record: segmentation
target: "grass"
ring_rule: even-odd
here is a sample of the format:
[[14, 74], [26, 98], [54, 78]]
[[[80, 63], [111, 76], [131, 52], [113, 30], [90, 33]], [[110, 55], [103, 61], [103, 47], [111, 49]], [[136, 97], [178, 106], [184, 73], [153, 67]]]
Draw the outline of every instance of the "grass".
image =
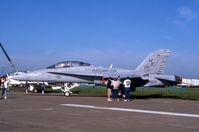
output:
[[[199, 88], [184, 88], [174, 87], [158, 88], [154, 88], [138, 87], [135, 92], [132, 93], [134, 99], [135, 98], [141, 99], [154, 98], [167, 98], [182, 99], [195, 100], [199, 100]], [[99, 96], [106, 96], [106, 88], [104, 87], [96, 87], [94, 88], [90, 87], [86, 86], [88, 87], [79, 87], [72, 90], [73, 92], [74, 93], [79, 94], [83, 94]]]
[[[139, 99], [156, 98], [167, 98], [182, 99], [195, 100], [199, 100], [199, 88], [183, 88], [175, 87], [157, 88], [152, 88], [140, 87], [136, 89], [136, 91], [132, 93], [134, 99], [135, 98]], [[72, 92], [75, 94], [89, 95], [96, 96], [106, 96], [106, 87], [100, 86], [94, 86], [96, 87], [88, 86], [82, 86], [72, 89]], [[11, 88], [10, 90], [12, 91], [25, 92], [25, 89], [23, 88], [17, 87], [15, 88]], [[59, 93], [62, 91], [58, 90], [53, 90], [49, 88], [48, 87], [45, 91], [48, 93]]]
[[142, 98], [146, 97], [151, 98], [167, 98], [184, 99], [195, 100], [199, 100], [199, 89], [197, 88], [187, 88], [171, 87], [168, 87], [164, 88], [137, 88], [136, 92], [133, 93], [133, 95], [139, 98], [139, 97]]
[[72, 89], [72, 92], [75, 94], [84, 94], [89, 95], [102, 96], [106, 96], [106, 88], [102, 86], [94, 86], [96, 87], [88, 86], [82, 86]]

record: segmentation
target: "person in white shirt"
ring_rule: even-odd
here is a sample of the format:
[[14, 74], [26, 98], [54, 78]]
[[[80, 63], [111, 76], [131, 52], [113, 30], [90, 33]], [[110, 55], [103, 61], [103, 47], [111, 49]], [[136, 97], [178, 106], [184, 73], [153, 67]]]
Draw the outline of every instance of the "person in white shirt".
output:
[[3, 82], [2, 93], [2, 97], [5, 99], [7, 99], [7, 93], [9, 82], [9, 80], [7, 79]]
[[46, 86], [44, 82], [42, 82], [41, 87], [42, 93], [43, 95], [46, 87]]
[[131, 81], [127, 76], [127, 80], [126, 78], [123, 83], [125, 91], [125, 100], [123, 101], [130, 101], [130, 97], [131, 85]]
[[114, 81], [113, 79], [111, 84], [113, 87], [112, 94], [112, 98], [113, 100], [117, 100], [118, 102], [118, 93], [119, 87], [121, 83], [118, 78], [115, 78]]

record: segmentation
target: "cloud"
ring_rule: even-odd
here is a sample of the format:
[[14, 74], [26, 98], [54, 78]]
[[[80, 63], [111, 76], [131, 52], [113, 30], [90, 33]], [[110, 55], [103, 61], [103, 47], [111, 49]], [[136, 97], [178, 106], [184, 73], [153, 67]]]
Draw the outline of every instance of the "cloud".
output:
[[183, 7], [184, 8], [179, 8], [178, 11], [181, 18], [187, 20], [191, 20], [195, 18], [196, 17], [193, 12], [191, 8]]
[[194, 11], [193, 12], [192, 8], [187, 7], [183, 7], [178, 9], [178, 13], [177, 20], [175, 20], [175, 23], [179, 25], [182, 25], [187, 23], [188, 22], [192, 21], [198, 17]]

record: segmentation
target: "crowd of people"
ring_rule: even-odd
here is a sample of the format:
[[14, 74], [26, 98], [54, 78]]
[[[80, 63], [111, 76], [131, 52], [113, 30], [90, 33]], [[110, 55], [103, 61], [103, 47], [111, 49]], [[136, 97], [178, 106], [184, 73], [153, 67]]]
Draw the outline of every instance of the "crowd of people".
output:
[[131, 95], [130, 97], [131, 87], [131, 81], [128, 77], [122, 82], [121, 82], [119, 77], [115, 78], [111, 78], [111, 76], [107, 81], [107, 101], [120, 101], [119, 97], [118, 99], [119, 90], [120, 92], [122, 97], [124, 97], [124, 101], [131, 101]]

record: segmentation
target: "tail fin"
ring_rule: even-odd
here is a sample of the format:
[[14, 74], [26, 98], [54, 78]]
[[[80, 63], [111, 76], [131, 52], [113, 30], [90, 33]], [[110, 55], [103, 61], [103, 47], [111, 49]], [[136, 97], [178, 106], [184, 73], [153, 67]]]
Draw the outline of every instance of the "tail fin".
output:
[[144, 76], [142, 75], [157, 74], [163, 74], [165, 69], [166, 64], [168, 56], [170, 55], [170, 50], [166, 49], [158, 49], [158, 50], [154, 52], [149, 54], [141, 64], [136, 68], [135, 73], [137, 75]]

